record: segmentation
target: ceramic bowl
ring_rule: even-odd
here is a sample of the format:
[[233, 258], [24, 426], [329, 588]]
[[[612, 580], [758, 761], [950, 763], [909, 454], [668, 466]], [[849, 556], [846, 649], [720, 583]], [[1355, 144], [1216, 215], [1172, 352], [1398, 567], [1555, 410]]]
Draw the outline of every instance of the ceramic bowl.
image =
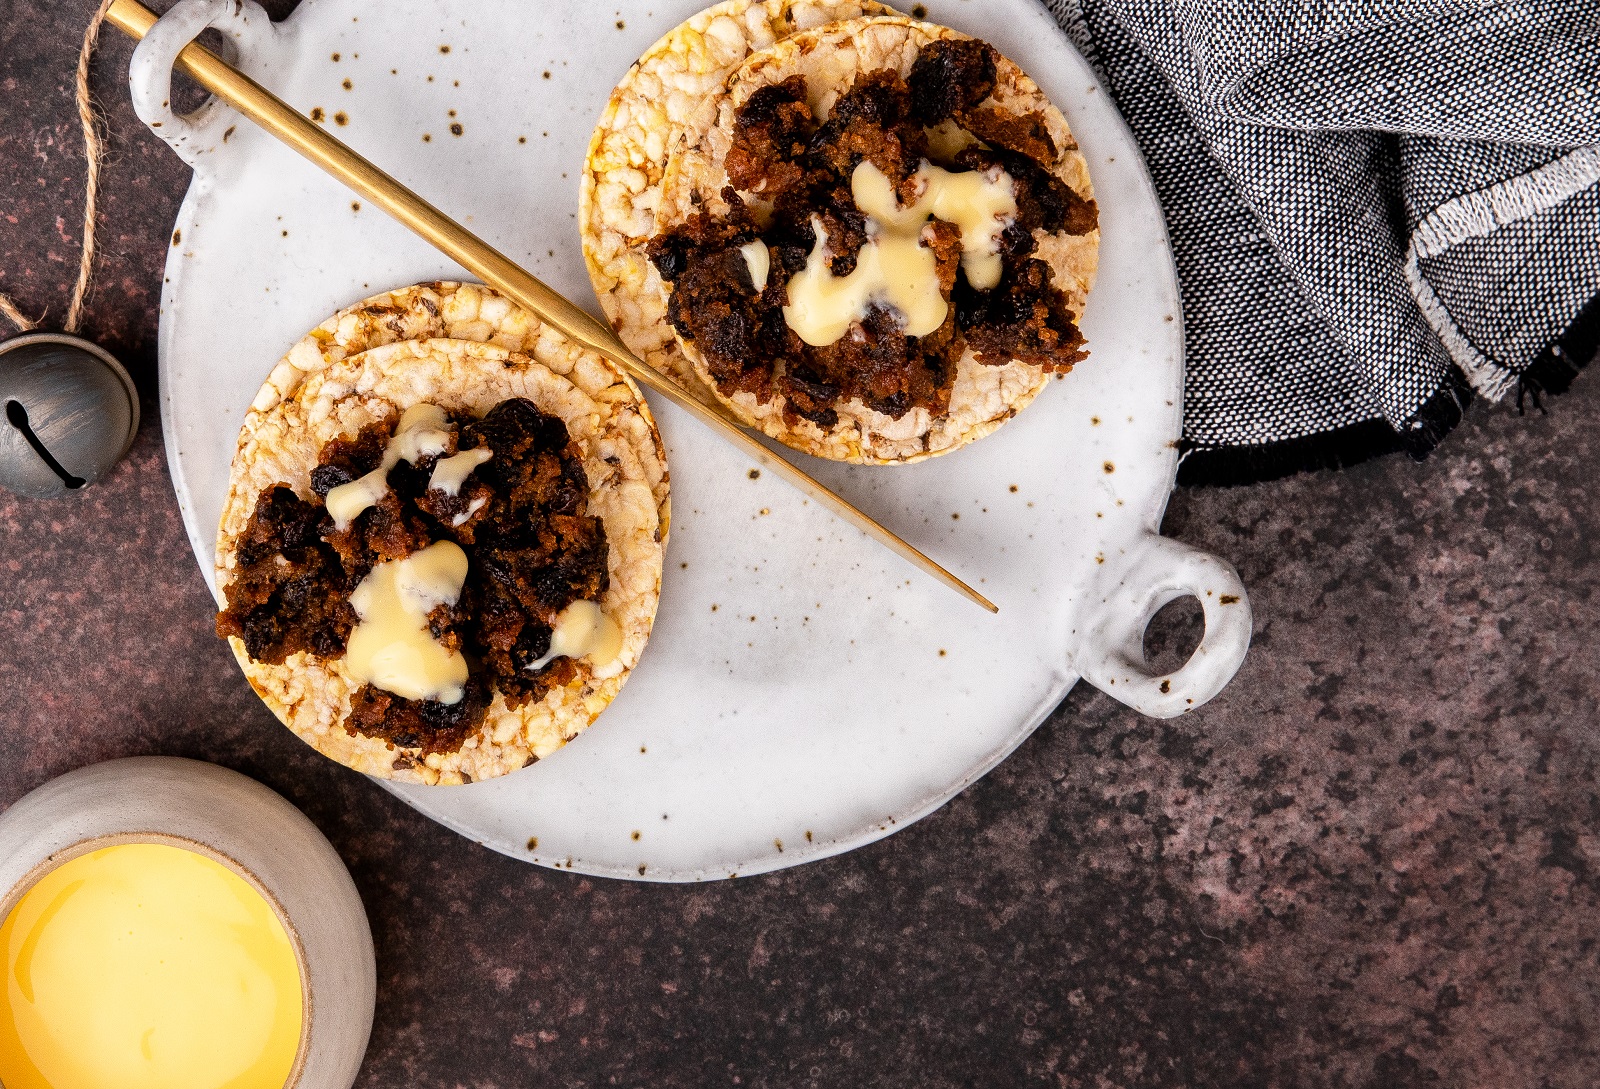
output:
[[354, 1081], [367, 1046], [374, 1010], [376, 979], [373, 940], [361, 900], [345, 866], [326, 839], [300, 811], [271, 790], [238, 773], [203, 762], [167, 757], [139, 757], [111, 761], [70, 772], [36, 789], [0, 816], [0, 919], [4, 919], [28, 889], [52, 869], [82, 854], [124, 842], [154, 842], [187, 848], [224, 864], [251, 883], [277, 910], [298, 956], [303, 989], [301, 1046], [285, 1089], [347, 1089]]

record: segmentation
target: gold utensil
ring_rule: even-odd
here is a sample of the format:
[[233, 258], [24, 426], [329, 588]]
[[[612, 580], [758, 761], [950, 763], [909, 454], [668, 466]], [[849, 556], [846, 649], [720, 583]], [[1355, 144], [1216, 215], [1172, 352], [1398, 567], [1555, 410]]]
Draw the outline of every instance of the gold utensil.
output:
[[[736, 422], [688, 395], [628, 350], [612, 330], [425, 201], [202, 45], [191, 43], [177, 57], [177, 65], [194, 80], [357, 193], [385, 211], [483, 281], [540, 318], [569, 339], [609, 359], [641, 385], [671, 401], [742, 450], [756, 462], [904, 558], [994, 614], [999, 608], [935, 561], [797, 467], [773, 453]], [[158, 17], [135, 0], [114, 0], [106, 20], [136, 40], [142, 38]]]

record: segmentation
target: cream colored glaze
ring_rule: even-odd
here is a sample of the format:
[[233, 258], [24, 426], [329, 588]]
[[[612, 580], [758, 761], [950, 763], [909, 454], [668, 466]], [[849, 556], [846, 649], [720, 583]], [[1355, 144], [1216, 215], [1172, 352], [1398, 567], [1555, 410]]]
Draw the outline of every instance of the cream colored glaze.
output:
[[451, 523], [453, 527], [460, 527], [485, 506], [487, 500], [481, 497], [471, 500], [467, 510], [458, 514], [452, 518]]
[[946, 119], [936, 126], [924, 129], [928, 142], [928, 151], [933, 158], [951, 162], [958, 153], [966, 148], [980, 143], [978, 139], [952, 119]]
[[437, 461], [430, 477], [429, 489], [437, 489], [452, 497], [457, 496], [461, 487], [475, 469], [493, 458], [493, 453], [488, 447], [476, 447]]
[[859, 208], [878, 224], [897, 232], [918, 232], [930, 216], [960, 227], [963, 247], [962, 265], [969, 283], [978, 290], [990, 290], [999, 283], [1002, 267], [999, 250], [999, 235], [1017, 212], [1012, 179], [1001, 170], [952, 172], [924, 161], [914, 177], [920, 194], [911, 206], [901, 207], [889, 179], [873, 164], [864, 160], [852, 174], [852, 193]]
[[767, 285], [770, 269], [770, 252], [764, 241], [757, 239], [741, 246], [740, 251], [744, 258], [754, 289], [758, 293], [762, 292]]
[[377, 564], [351, 595], [351, 603], [360, 620], [350, 636], [344, 661], [346, 671], [355, 679], [405, 698], [454, 704], [463, 697], [468, 674], [466, 658], [436, 640], [428, 629], [428, 614], [439, 605], [452, 605], [457, 601], [468, 570], [468, 557], [455, 543], [440, 540], [404, 559]]
[[336, 530], [345, 531], [361, 512], [378, 502], [388, 490], [387, 474], [402, 459], [414, 464], [424, 457], [442, 455], [449, 449], [448, 419], [443, 409], [425, 402], [406, 409], [386, 449], [379, 467], [358, 479], [331, 489], [325, 501], [328, 512], [334, 518]]
[[941, 327], [949, 308], [939, 289], [934, 251], [921, 244], [920, 235], [878, 231], [859, 251], [856, 268], [846, 277], [835, 277], [829, 267], [828, 238], [819, 218], [811, 220], [817, 239], [804, 268], [789, 280], [787, 287], [790, 303], [783, 308], [786, 323], [808, 344], [819, 347], [835, 343], [853, 326], [865, 318], [869, 306], [876, 301], [898, 310], [906, 335], [925, 336]]
[[1001, 171], [953, 173], [925, 161], [915, 176], [920, 194], [911, 206], [901, 206], [890, 181], [875, 164], [864, 160], [852, 173], [852, 191], [856, 204], [868, 216], [868, 241], [859, 251], [856, 268], [845, 278], [832, 275], [826, 235], [819, 219], [812, 218], [817, 240], [802, 270], [789, 280], [785, 321], [808, 344], [819, 347], [835, 343], [856, 323], [862, 321], [873, 303], [891, 306], [902, 318], [902, 330], [909, 336], [925, 336], [940, 328], [948, 312], [948, 304], [940, 292], [935, 254], [922, 241], [930, 216], [954, 224], [960, 229], [963, 250], [962, 265], [971, 284], [982, 291], [995, 287], [1000, 278], [999, 235], [1017, 211], [1011, 178]]
[[558, 657], [588, 658], [593, 667], [601, 669], [611, 664], [621, 652], [622, 636], [621, 628], [592, 601], [580, 600], [572, 603], [561, 613], [553, 630], [549, 649], [545, 655], [525, 667], [529, 672], [537, 672]]
[[326, 498], [326, 506], [338, 530], [345, 531], [361, 512], [377, 503], [388, 489], [385, 477], [390, 465], [381, 471], [377, 470], [353, 481], [333, 488]]

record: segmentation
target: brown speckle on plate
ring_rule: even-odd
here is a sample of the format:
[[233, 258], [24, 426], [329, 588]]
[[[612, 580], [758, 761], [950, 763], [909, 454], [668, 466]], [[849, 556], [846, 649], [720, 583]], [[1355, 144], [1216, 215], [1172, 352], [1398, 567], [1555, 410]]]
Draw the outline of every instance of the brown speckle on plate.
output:
[[537, 849], [539, 841], [537, 837], [530, 837], [527, 842], [527, 850], [532, 851]]
[[441, 44], [438, 51], [442, 54], [447, 54], [451, 52], [451, 46], [447, 44]]
[[455, 136], [461, 136], [464, 130], [462, 125], [458, 122], [453, 122], [450, 126], [450, 132]]
[[1107, 461], [1103, 464], [1103, 471], [1108, 474], [1114, 473], [1115, 469], [1114, 463]]
[[310, 119], [319, 123], [323, 121], [325, 117], [325, 113], [322, 107], [313, 107], [309, 114]]
[[341, 60], [341, 55], [338, 51], [331, 54], [331, 60], [336, 63]]
[[335, 113], [333, 119], [337, 125], [342, 126], [346, 125], [349, 119], [347, 114], [342, 111]]
[[630, 837], [633, 841], [640, 841], [642, 834], [640, 830], [635, 830], [631, 832]]
[[347, 78], [342, 81], [342, 87], [348, 91], [353, 89], [353, 82]]
[[182, 240], [181, 229], [175, 229], [172, 235], [172, 245], [176, 246], [180, 245]]

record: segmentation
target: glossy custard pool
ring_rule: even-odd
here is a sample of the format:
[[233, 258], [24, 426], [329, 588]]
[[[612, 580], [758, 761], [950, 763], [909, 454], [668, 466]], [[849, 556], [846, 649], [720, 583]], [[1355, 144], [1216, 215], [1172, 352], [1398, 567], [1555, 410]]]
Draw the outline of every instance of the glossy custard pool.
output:
[[25, 892], [0, 927], [5, 976], [0, 992], [0, 1084], [7, 1089], [282, 1089], [292, 1072], [302, 1033], [302, 984], [297, 954], [276, 910], [258, 890], [233, 870], [197, 852], [161, 843], [122, 843], [79, 856], [50, 871]]

